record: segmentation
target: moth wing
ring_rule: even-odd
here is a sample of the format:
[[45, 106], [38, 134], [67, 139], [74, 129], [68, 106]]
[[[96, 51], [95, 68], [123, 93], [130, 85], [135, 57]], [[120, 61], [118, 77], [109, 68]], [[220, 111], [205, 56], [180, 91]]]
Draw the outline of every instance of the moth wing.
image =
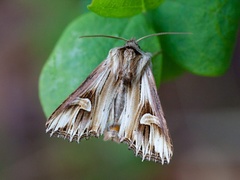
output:
[[141, 156], [143, 161], [145, 159], [163, 163], [165, 162], [169, 162], [172, 155], [172, 147], [171, 140], [168, 134], [168, 130], [166, 122], [161, 105], [156, 86], [155, 81], [151, 69], [150, 65], [147, 65], [146, 69], [144, 70], [139, 83], [128, 90], [127, 97], [127, 101], [124, 116], [121, 120], [121, 126], [119, 131], [119, 135], [122, 142], [126, 142], [129, 146], [129, 148], [133, 149], [136, 155]]
[[[90, 136], [95, 136], [97, 137], [102, 134], [105, 128], [108, 117], [108, 115], [105, 111], [110, 105], [113, 98], [108, 96], [114, 95], [114, 92], [117, 87], [113, 86], [114, 79], [111, 75], [112, 61], [111, 56], [108, 56], [106, 60], [101, 63], [87, 78], [61, 105], [55, 110], [49, 118], [46, 123], [46, 132], [50, 133], [51, 137], [53, 135], [69, 139], [70, 141], [75, 140], [79, 142], [83, 137], [87, 138]], [[113, 52], [114, 54], [114, 48], [110, 53]]]

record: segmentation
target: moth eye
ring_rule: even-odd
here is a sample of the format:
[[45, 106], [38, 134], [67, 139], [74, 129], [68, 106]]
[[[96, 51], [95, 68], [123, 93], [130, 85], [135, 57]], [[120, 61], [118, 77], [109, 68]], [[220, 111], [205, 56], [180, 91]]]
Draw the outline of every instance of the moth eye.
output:
[[77, 97], [76, 99], [72, 101], [69, 105], [73, 106], [76, 105], [80, 106], [80, 108], [89, 112], [91, 111], [91, 101], [87, 98], [81, 98]]
[[147, 113], [143, 115], [140, 121], [140, 124], [148, 125], [151, 126], [149, 125], [154, 124], [160, 127], [161, 127], [159, 118], [148, 113]]

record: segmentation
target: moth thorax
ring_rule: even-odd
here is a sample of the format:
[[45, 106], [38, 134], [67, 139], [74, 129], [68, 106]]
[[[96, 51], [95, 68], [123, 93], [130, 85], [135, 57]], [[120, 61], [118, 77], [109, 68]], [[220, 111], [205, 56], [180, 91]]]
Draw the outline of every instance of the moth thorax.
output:
[[126, 47], [124, 51], [124, 56], [123, 54], [124, 59], [123, 66], [123, 80], [125, 85], [131, 85], [131, 83], [136, 77], [136, 70], [138, 66], [139, 58], [140, 60], [141, 56], [134, 48], [130, 47]]

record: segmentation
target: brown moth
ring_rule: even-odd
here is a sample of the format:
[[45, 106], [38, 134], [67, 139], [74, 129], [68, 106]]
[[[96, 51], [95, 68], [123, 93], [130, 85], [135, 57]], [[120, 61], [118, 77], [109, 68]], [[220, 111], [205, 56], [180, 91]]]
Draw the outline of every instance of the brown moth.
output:
[[[78, 142], [83, 138], [87, 138], [91, 136], [98, 137], [104, 134], [104, 140], [112, 140], [116, 142], [124, 142], [128, 144], [129, 148], [133, 150], [136, 156], [140, 156], [143, 160], [147, 160], [162, 163], [169, 163], [173, 152], [172, 145], [166, 122], [158, 95], [156, 86], [151, 67], [151, 54], [147, 52], [142, 51], [137, 43], [144, 38], [157, 35], [168, 34], [177, 34], [175, 33], [158, 33], [152, 35], [146, 36], [137, 40], [127, 40], [123, 38], [116, 37], [112, 37], [126, 41], [126, 44], [122, 47], [117, 47], [110, 50], [107, 57], [87, 78], [53, 113], [46, 122], [46, 132], [56, 136], [66, 138], [70, 141], [74, 140]], [[110, 37], [103, 35], [94, 35], [92, 36], [82, 36], [85, 37]]]

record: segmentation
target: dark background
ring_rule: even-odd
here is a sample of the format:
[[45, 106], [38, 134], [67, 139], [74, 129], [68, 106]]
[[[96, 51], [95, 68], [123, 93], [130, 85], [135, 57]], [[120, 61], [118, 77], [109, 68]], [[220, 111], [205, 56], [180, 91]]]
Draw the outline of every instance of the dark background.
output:
[[122, 179], [147, 179], [188, 180], [209, 179], [214, 180], [239, 179], [240, 175], [240, 89], [240, 50], [239, 35], [233, 55], [231, 67], [224, 76], [212, 78], [195, 76], [187, 73], [173, 81], [162, 84], [159, 93], [174, 145], [174, 156], [169, 165], [161, 165], [150, 162], [141, 162], [141, 158], [136, 158], [131, 151], [127, 151], [127, 145], [110, 142], [103, 142], [101, 138], [83, 141], [79, 144], [75, 143], [69, 143], [61, 139], [51, 138], [45, 132], [45, 124], [46, 118], [43, 113], [38, 96], [38, 79], [42, 68], [57, 40], [68, 23], [84, 11], [87, 1], [81, 4], [76, 0], [55, 0], [49, 1], [25, 0], [13, 1], [1, 0], [0, 5], [0, 111], [1, 116], [0, 123], [0, 179]]

